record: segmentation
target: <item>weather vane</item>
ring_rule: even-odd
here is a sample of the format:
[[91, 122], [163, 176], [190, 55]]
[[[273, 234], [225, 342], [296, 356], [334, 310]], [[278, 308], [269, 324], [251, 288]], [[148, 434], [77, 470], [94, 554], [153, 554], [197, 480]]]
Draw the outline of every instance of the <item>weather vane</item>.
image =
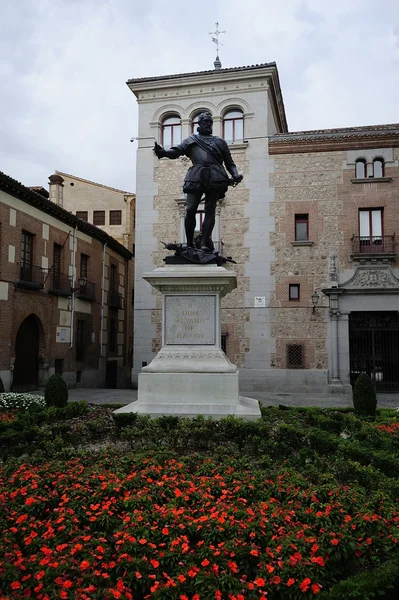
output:
[[212, 41], [216, 44], [217, 48], [217, 55], [216, 60], [214, 63], [216, 69], [220, 69], [221, 67], [221, 63], [219, 57], [219, 45], [223, 45], [219, 40], [219, 35], [222, 34], [226, 33], [226, 31], [220, 31], [219, 28], [219, 24], [217, 21], [215, 24], [217, 29], [213, 32], [209, 32], [209, 35], [213, 37], [211, 37]]

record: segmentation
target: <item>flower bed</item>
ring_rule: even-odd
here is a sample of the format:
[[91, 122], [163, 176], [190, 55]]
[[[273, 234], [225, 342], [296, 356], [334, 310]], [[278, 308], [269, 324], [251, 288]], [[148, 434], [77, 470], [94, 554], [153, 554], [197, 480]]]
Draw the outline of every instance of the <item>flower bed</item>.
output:
[[[316, 597], [328, 600], [370, 600], [390, 586], [399, 570], [399, 471], [398, 411], [380, 411], [376, 420], [360, 419], [346, 411], [276, 408], [262, 409], [263, 419], [246, 423], [232, 417], [218, 421], [169, 417], [153, 419], [128, 415], [113, 422], [110, 408], [88, 406], [84, 401], [59, 409], [35, 406], [0, 412], [0, 449], [5, 462], [0, 468], [0, 600], [29, 598], [48, 600], [59, 598], [82, 600], [124, 599], [193, 600], [296, 600]], [[84, 444], [111, 445], [109, 450], [84, 452]]]
[[396, 504], [380, 494], [368, 494], [359, 486], [341, 486], [329, 475], [321, 476], [317, 485], [295, 472], [284, 470], [269, 474], [262, 470], [253, 471], [249, 460], [236, 458], [214, 459], [196, 454], [181, 458], [168, 453], [139, 456], [111, 453], [99, 456], [88, 454], [67, 462], [55, 460], [38, 464], [7, 465], [3, 470], [0, 486], [2, 540], [1, 544], [0, 593], [2, 598], [73, 599], [149, 598], [202, 600], [230, 598], [234, 600], [311, 598], [330, 589], [336, 581], [372, 569], [392, 557], [397, 547], [399, 519]]
[[32, 394], [26, 393], [21, 393], [5, 392], [0, 394], [0, 410], [26, 410], [32, 407], [32, 406], [41, 408], [45, 408], [45, 402], [44, 397]]

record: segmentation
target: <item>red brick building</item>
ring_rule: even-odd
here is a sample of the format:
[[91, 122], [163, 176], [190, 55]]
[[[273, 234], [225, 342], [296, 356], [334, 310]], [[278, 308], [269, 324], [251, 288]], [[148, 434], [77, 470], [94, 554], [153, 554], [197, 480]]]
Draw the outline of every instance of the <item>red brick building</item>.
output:
[[69, 386], [80, 385], [87, 387], [126, 387], [129, 380], [128, 345], [130, 332], [127, 325], [127, 308], [131, 300], [130, 290], [133, 282], [129, 281], [129, 263], [133, 254], [107, 233], [80, 219], [48, 199], [48, 193], [42, 188], [28, 188], [0, 172], [0, 375], [6, 389], [23, 390], [33, 389], [43, 385], [52, 373], [61, 373]]

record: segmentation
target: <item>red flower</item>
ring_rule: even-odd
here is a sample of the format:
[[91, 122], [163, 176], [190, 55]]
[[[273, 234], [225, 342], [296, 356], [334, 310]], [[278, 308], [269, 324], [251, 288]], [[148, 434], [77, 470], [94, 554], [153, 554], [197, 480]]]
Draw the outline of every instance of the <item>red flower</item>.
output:
[[339, 540], [337, 538], [333, 538], [331, 541], [331, 544], [335, 546], [339, 544]]
[[201, 566], [205, 567], [209, 565], [210, 564], [208, 559], [204, 559], [201, 563]]
[[305, 578], [299, 586], [302, 592], [306, 592], [308, 590], [309, 586], [311, 583], [311, 579], [309, 578]]
[[320, 584], [313, 584], [311, 587], [312, 592], [315, 594], [319, 593], [322, 587]]
[[295, 583], [295, 579], [293, 578], [289, 578], [286, 584], [289, 587]]
[[144, 538], [140, 539], [137, 541], [142, 545], [143, 545], [148, 541]]
[[73, 586], [73, 582], [69, 580], [65, 580], [63, 584], [63, 587], [69, 589], [67, 588], [71, 588]]
[[21, 584], [17, 581], [15, 581], [11, 583], [11, 589], [16, 590], [16, 589], [20, 589], [21, 588]]
[[263, 587], [265, 584], [265, 580], [263, 578], [260, 577], [258, 578], [253, 582], [259, 587]]
[[157, 560], [153, 559], [151, 559], [150, 562], [154, 568], [157, 568], [159, 566], [159, 562]]
[[312, 563], [315, 563], [322, 567], [326, 566], [325, 565], [324, 559], [320, 556], [318, 557], [312, 557], [311, 560]]
[[182, 583], [185, 581], [186, 581], [186, 577], [184, 575], [180, 574], [179, 574], [177, 578], [178, 578], [179, 582]]

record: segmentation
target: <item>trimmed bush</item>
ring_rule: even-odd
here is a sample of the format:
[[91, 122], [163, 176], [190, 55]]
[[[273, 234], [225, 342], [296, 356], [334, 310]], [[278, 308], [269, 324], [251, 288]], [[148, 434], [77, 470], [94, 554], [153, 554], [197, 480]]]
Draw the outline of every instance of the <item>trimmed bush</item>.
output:
[[353, 403], [356, 414], [364, 416], [375, 416], [376, 412], [377, 400], [375, 389], [369, 377], [366, 373], [362, 372], [359, 375], [355, 383], [353, 393]]
[[60, 375], [54, 373], [49, 379], [46, 384], [45, 391], [45, 401], [47, 406], [51, 406], [55, 407], [60, 408], [67, 406], [68, 400], [68, 391], [67, 386], [65, 382]]

